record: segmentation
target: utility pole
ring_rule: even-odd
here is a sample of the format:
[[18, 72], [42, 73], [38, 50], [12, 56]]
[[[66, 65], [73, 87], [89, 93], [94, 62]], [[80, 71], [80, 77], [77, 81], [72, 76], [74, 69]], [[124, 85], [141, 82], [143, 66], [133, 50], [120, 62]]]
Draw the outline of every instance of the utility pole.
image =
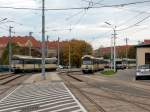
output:
[[9, 26], [9, 72], [11, 72], [11, 66], [12, 62], [11, 64], [12, 56], [12, 45], [11, 47], [12, 39], [11, 40], [12, 28], [14, 27]]
[[127, 59], [126, 63], [126, 67], [128, 67], [128, 40], [130, 39], [126, 38], [125, 37], [126, 47], [126, 61]]
[[114, 72], [116, 72], [116, 34], [117, 36], [116, 31], [116, 25], [114, 29], [113, 27], [114, 35], [113, 33], [114, 39], [114, 53], [113, 57], [114, 55], [114, 60], [113, 65], [114, 63], [113, 67], [114, 65]]
[[47, 38], [46, 51], [47, 58], [49, 55], [48, 56], [49, 52], [48, 54], [49, 47], [48, 49], [49, 40], [49, 36], [47, 34]]
[[70, 40], [69, 43], [69, 72], [71, 68], [71, 52], [70, 54], [71, 50], [70, 45]]
[[128, 57], [128, 40], [130, 39], [126, 38], [125, 37], [126, 47], [126, 60]]
[[43, 80], [47, 79], [46, 78], [45, 73], [45, 0], [42, 0], [42, 72]]
[[111, 37], [111, 68], [112, 70], [113, 62], [113, 37]]
[[114, 44], [114, 48], [113, 51], [114, 49], [113, 53], [114, 51], [113, 56], [113, 64], [114, 72], [116, 72], [116, 34], [117, 36], [116, 31], [116, 26], [113, 27], [112, 24], [108, 23], [110, 22], [105, 22], [106, 24], [110, 26], [113, 30], [114, 34], [113, 33], [114, 42], [113, 40]]
[[29, 49], [29, 56], [31, 56], [31, 39], [33, 32], [29, 32], [29, 42], [30, 40]]
[[58, 60], [58, 64], [57, 64], [59, 68], [60, 62], [60, 47], [59, 42], [60, 38], [58, 37], [57, 45], [58, 49], [57, 52], [58, 58], [57, 56]]

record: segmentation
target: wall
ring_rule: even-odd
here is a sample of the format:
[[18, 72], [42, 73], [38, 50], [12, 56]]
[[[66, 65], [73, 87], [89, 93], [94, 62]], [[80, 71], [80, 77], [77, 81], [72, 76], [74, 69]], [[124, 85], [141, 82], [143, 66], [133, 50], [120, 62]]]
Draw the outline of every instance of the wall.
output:
[[145, 63], [145, 53], [150, 53], [150, 47], [143, 47], [145, 48], [140, 47], [142, 48], [137, 48], [137, 55], [136, 53], [137, 57], [137, 66], [142, 65], [146, 64]]

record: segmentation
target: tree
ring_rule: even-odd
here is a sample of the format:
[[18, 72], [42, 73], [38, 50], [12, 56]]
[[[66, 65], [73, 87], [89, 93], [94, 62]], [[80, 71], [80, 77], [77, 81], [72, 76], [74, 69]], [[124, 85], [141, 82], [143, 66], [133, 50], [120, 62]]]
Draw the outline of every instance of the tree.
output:
[[69, 64], [69, 45], [70, 43], [70, 48], [71, 62], [71, 66], [80, 67], [81, 63], [81, 57], [86, 54], [91, 55], [92, 53], [92, 46], [88, 43], [82, 40], [78, 40], [72, 39], [74, 40], [67, 41], [63, 41], [62, 44], [63, 47], [61, 47], [60, 52], [60, 60], [61, 64], [68, 66]]
[[[29, 55], [29, 48], [23, 47], [18, 46], [18, 44], [14, 43], [11, 44], [12, 48], [12, 55], [25, 55], [25, 56]], [[1, 64], [6, 65], [10, 64], [9, 63], [9, 45], [7, 45], [3, 52], [1, 59]], [[32, 56], [36, 57], [40, 57], [41, 55], [41, 53], [34, 49], [32, 49], [31, 54], [32, 52]]]
[[133, 46], [129, 48], [128, 53], [128, 58], [135, 59], [136, 57], [136, 48], [137, 47]]
[[[9, 63], [9, 43], [4, 50], [1, 58], [1, 64], [6, 65], [10, 64]], [[20, 48], [17, 44], [13, 43], [11, 44], [12, 48], [12, 54], [13, 54], [18, 52]]]

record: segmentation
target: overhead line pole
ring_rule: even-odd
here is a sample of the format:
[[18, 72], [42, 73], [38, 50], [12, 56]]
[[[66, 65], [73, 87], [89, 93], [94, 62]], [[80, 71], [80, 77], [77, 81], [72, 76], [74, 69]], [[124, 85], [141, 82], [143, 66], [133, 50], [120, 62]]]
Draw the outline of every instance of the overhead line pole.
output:
[[42, 0], [42, 75], [44, 81], [46, 79], [45, 72], [45, 0]]
[[32, 50], [31, 45], [31, 39], [33, 32], [29, 32], [29, 42], [30, 40], [29, 49], [29, 56], [31, 56], [31, 48]]
[[126, 61], [127, 59], [126, 64], [126, 68], [128, 65], [128, 38], [125, 38], [126, 46]]
[[114, 72], [116, 72], [116, 25], [114, 29], [114, 35], [113, 33], [114, 37]]
[[128, 38], [125, 38], [126, 46], [126, 60], [128, 57], [128, 47], [127, 49], [128, 45]]
[[46, 51], [46, 56], [48, 59], [49, 53], [48, 54], [49, 47], [48, 49], [49, 45], [49, 36], [47, 34], [47, 38]]
[[70, 43], [70, 39], [69, 42], [69, 72], [71, 68], [71, 54]]
[[113, 62], [113, 37], [111, 37], [111, 68], [112, 70]]
[[12, 41], [11, 36], [12, 32], [12, 28], [14, 27], [9, 26], [9, 72], [11, 72], [11, 66], [12, 62], [11, 64], [12, 60], [12, 45], [11, 47]]
[[111, 24], [107, 22], [104, 22], [108, 25], [111, 26], [112, 30], [113, 28], [113, 34], [114, 42], [113, 40], [114, 45], [113, 48], [114, 46], [113, 53], [114, 51], [113, 56], [113, 64], [114, 72], [116, 72], [116, 34], [117, 36], [116, 31], [116, 26], [113, 27], [112, 24]]
[[57, 56], [58, 60], [58, 64], [57, 62], [59, 68], [60, 62], [60, 41], [59, 43], [60, 38], [58, 36], [58, 43], [57, 41], [58, 47], [57, 53], [58, 57]]

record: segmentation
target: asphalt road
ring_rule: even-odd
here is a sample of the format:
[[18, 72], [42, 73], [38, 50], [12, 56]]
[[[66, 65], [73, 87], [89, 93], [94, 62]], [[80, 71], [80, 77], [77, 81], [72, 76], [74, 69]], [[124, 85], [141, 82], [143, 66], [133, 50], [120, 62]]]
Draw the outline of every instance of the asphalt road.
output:
[[118, 70], [118, 71], [115, 76], [114, 74], [111, 78], [122, 80], [126, 81], [137, 82], [143, 82], [150, 83], [150, 79], [147, 78], [136, 81], [135, 79], [136, 71], [135, 69], [127, 69], [123, 70]]

